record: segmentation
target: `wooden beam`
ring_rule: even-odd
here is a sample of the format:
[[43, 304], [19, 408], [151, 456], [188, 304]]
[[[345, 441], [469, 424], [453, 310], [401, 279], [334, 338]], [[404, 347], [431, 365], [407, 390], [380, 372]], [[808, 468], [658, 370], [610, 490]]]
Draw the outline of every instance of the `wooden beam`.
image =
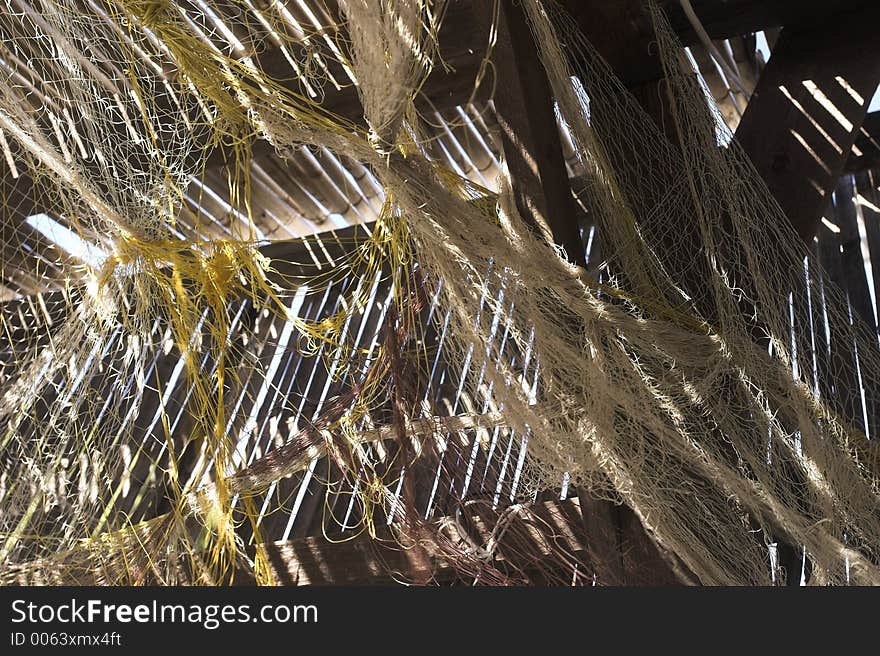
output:
[[[570, 186], [555, 115], [553, 95], [535, 46], [523, 10], [509, 0], [500, 4], [497, 28], [498, 36], [492, 58], [496, 76], [495, 109], [500, 127], [506, 165], [518, 209], [523, 218], [549, 241], [562, 246], [569, 260], [584, 265], [584, 251], [577, 226], [575, 205]], [[487, 34], [492, 23], [495, 0], [474, 0], [475, 17]]]
[[630, 89], [663, 77], [662, 63], [651, 44], [656, 40], [646, 0], [561, 0], [560, 4], [570, 15], [580, 30], [611, 68], [624, 85]]
[[613, 586], [624, 585], [627, 577], [623, 559], [620, 529], [621, 525], [620, 512], [621, 507], [592, 495], [583, 490], [578, 490], [578, 496], [584, 527], [587, 537], [586, 548], [598, 582]]
[[875, 294], [880, 294], [880, 171], [863, 171], [856, 175], [855, 179], [856, 205], [857, 211], [861, 212], [865, 229], [870, 261], [872, 262], [872, 280]]
[[857, 136], [853, 151], [848, 159], [845, 171], [852, 173], [859, 173], [880, 167], [880, 110], [867, 114]]
[[[838, 0], [831, 2], [827, 0], [691, 0], [691, 5], [706, 31], [712, 39], [719, 40], [759, 31], [787, 26], [820, 27], [825, 26], [829, 16], [861, 11], [876, 4], [875, 0]], [[698, 39], [678, 0], [664, 0], [662, 4], [673, 29], [685, 45], [697, 43]]]
[[[266, 545], [273, 577], [282, 585], [355, 585], [419, 581], [443, 584], [456, 582], [457, 571], [443, 557], [441, 548], [428, 536], [424, 536], [422, 542], [427, 559], [414, 559], [411, 549], [403, 549], [390, 539], [377, 541], [364, 534], [346, 541], [329, 542], [322, 537], [311, 537]], [[532, 584], [553, 583], [544, 578], [540, 565], [542, 560], [550, 560], [553, 549], [560, 548], [567, 553], [573, 565], [586, 566], [587, 556], [583, 543], [583, 530], [579, 520], [579, 503], [577, 499], [537, 502], [528, 511], [556, 529], [557, 535], [551, 538], [530, 530], [527, 544], [518, 542], [516, 551], [506, 549], [503, 539], [487, 565], [524, 573]], [[499, 516], [497, 512], [477, 512], [468, 517], [474, 531], [467, 538], [479, 546], [486, 546]], [[449, 524], [460, 527], [461, 523]]]
[[823, 212], [842, 173], [866, 116], [867, 106], [880, 81], [880, 40], [876, 35], [876, 27], [880, 21], [880, 5], [860, 12], [843, 14], [834, 21], [813, 29], [786, 28], [782, 32], [735, 135], [798, 233], [805, 241], [811, 241]]
[[[655, 39], [647, 8], [648, 0], [558, 0], [628, 89], [662, 78], [662, 69], [655, 49], [652, 45]], [[711, 39], [723, 39], [788, 25], [813, 26], [826, 24], [830, 17], [853, 13], [876, 4], [871, 0], [848, 0], [830, 3], [826, 0], [690, 0], [695, 12]], [[687, 46], [699, 43], [699, 39], [677, 0], [660, 0], [659, 3], [666, 13], [672, 28], [683, 45]]]

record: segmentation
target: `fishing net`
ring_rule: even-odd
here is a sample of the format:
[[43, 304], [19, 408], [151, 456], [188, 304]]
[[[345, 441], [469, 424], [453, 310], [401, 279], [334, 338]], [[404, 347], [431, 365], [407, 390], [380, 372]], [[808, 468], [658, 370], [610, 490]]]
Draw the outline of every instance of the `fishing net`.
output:
[[[433, 65], [446, 3], [409, 0], [339, 2], [348, 30], [310, 34], [280, 3], [149, 0], [8, 0], [0, 21], [0, 128], [3, 138], [3, 268], [10, 271], [3, 308], [1, 558], [4, 582], [224, 583], [246, 575], [261, 583], [274, 583], [263, 526], [290, 501], [283, 480], [298, 473], [326, 477], [327, 494], [351, 499], [342, 524], [445, 563], [468, 580], [484, 583], [529, 582], [525, 569], [543, 566], [557, 583], [592, 581], [537, 509], [538, 492], [564, 481], [630, 507], [684, 580], [712, 584], [769, 583], [768, 543], [804, 545], [819, 583], [879, 583], [878, 454], [872, 436], [878, 343], [789, 229], [785, 217], [711, 106], [659, 11], [653, 12], [665, 68], [670, 130], [657, 128], [553, 2], [522, 2], [585, 184], [578, 192], [597, 228], [603, 261], [599, 269], [580, 269], [528, 227], [505, 180], [494, 194], [433, 160], [414, 101]], [[377, 222], [322, 264], [269, 255], [251, 211], [252, 150], [259, 138], [289, 161], [303, 145], [361, 163], [380, 183], [384, 200]], [[278, 361], [254, 355], [268, 333], [277, 345], [321, 361], [329, 380], [312, 413], [271, 383]], [[194, 211], [188, 199], [218, 152], [225, 166], [230, 201], [228, 226]], [[516, 490], [476, 498], [455, 476], [476, 461], [487, 471], [516, 467]], [[347, 78], [356, 83], [366, 126], [322, 108], [320, 91]], [[446, 407], [436, 394], [437, 343], [455, 372], [456, 401]], [[286, 408], [288, 429], [257, 433], [256, 411], [270, 397]], [[294, 85], [273, 76], [261, 55], [268, 42], [281, 50], [299, 76]], [[28, 245], [51, 229], [75, 235], [79, 257]], [[338, 302], [315, 317], [299, 312], [308, 298], [332, 293]], [[525, 558], [523, 571], [497, 563], [500, 544]], [[465, 526], [477, 518], [490, 529], [477, 541]], [[523, 545], [535, 531], [546, 538], [537, 552]], [[184, 395], [168, 393], [178, 378], [186, 381]], [[379, 318], [367, 322], [368, 309], [378, 303]], [[508, 451], [500, 466], [491, 454]]]

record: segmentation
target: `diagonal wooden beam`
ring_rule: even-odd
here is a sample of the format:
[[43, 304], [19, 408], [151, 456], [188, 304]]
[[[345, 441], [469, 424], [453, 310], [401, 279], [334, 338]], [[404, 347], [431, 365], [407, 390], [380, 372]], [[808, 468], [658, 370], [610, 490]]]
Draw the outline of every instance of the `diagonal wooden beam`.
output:
[[[584, 251], [577, 226], [575, 205], [570, 186], [555, 115], [554, 100], [522, 9], [508, 0], [500, 3], [497, 24], [497, 40], [492, 56], [496, 79], [494, 102], [501, 133], [505, 161], [518, 210], [531, 225], [549, 241], [562, 246], [569, 260], [584, 265]], [[475, 16], [488, 34], [494, 19], [495, 0], [473, 0]]]
[[801, 238], [811, 241], [837, 182], [843, 172], [866, 116], [868, 104], [880, 81], [880, 41], [875, 33], [880, 17], [880, 4], [868, 9], [843, 14], [819, 27], [783, 29], [770, 59], [759, 80], [753, 97], [746, 109], [736, 134], [738, 140], [767, 184]]
[[[713, 40], [720, 40], [758, 31], [794, 25], [822, 27], [829, 15], [858, 11], [876, 4], [873, 0], [770, 0], [689, 0], [706, 31]], [[679, 0], [663, 0], [661, 4], [666, 12], [673, 29], [685, 45], [696, 43], [698, 38], [683, 10]]]
[[852, 152], [846, 166], [846, 172], [859, 173], [880, 167], [880, 111], [874, 111], [867, 115], [861, 127]]
[[[493, 56], [497, 79], [495, 107], [501, 128], [505, 156], [518, 208], [550, 240], [563, 247], [572, 262], [584, 265], [584, 250], [578, 233], [573, 199], [562, 153], [552, 94], [522, 10], [509, 0], [500, 3], [498, 22], [498, 39]], [[600, 583], [621, 585], [631, 583], [664, 585], [677, 582], [677, 577], [666, 564], [652, 541], [631, 509], [581, 492], [579, 498], [585, 527], [588, 533], [591, 563]], [[479, 20], [488, 26], [492, 19], [493, 0], [475, 0], [474, 6]]]

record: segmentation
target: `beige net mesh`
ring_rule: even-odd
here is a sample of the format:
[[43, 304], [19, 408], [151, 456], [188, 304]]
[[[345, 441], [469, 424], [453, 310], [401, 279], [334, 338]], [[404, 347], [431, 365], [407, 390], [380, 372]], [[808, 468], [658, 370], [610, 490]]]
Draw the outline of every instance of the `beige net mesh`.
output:
[[[632, 507], [663, 551], [674, 554], [688, 578], [709, 584], [768, 583], [767, 543], [776, 539], [807, 547], [817, 583], [879, 583], [878, 451], [871, 441], [871, 386], [858, 398], [839, 381], [874, 381], [880, 369], [876, 337], [850, 315], [845, 301], [794, 236], [777, 204], [708, 105], [662, 16], [654, 10], [676, 143], [666, 139], [553, 2], [523, 1], [565, 127], [588, 177], [581, 193], [599, 230], [604, 261], [600, 270], [580, 270], [526, 226], [504, 181], [496, 199], [428, 157], [413, 99], [432, 64], [444, 3], [412, 0], [342, 1], [351, 41], [327, 40], [324, 52], [356, 81], [368, 130], [328, 113], [312, 97], [334, 74], [317, 66], [313, 50], [292, 59], [303, 93], [292, 91], [255, 62], [257, 27], [290, 54], [304, 35], [280, 3], [107, 0], [97, 2], [9, 0], [0, 21], [4, 83], [0, 89], [0, 127], [16, 168], [3, 168], [4, 269], [31, 257], [21, 231], [36, 211], [50, 211], [92, 257], [90, 262], [30, 262], [33, 275], [4, 307], [1, 559], [5, 580], [132, 582], [225, 582], [243, 568], [271, 583], [258, 520], [282, 500], [268, 495], [260, 512], [255, 500], [278, 481], [327, 455], [352, 480], [368, 532], [375, 533], [374, 507], [386, 513], [404, 545], [444, 531], [410, 512], [413, 492], [370, 445], [396, 439], [407, 466], [448, 437], [503, 428], [528, 442], [522, 497], [563, 478]], [[368, 167], [383, 186], [386, 202], [376, 227], [327, 270], [296, 276], [260, 254], [250, 210], [250, 151], [256, 137], [268, 140], [283, 159], [303, 145], [323, 148]], [[246, 459], [247, 431], [234, 429], [243, 377], [266, 376], [267, 364], [253, 359], [236, 328], [241, 299], [292, 326], [302, 350], [322, 353], [337, 378], [354, 381], [325, 414], [270, 453]], [[369, 284], [345, 287], [338, 311], [313, 322], [291, 312], [299, 288], [320, 294], [345, 274], [391, 281], [391, 307], [370, 356], [353, 345], [347, 326], [369, 301]], [[421, 395], [429, 356], [418, 349], [427, 326], [423, 297], [436, 297], [444, 327], [445, 358], [462, 368], [461, 390], [479, 406], [444, 421]], [[242, 219], [230, 238], [184, 210], [183, 194], [218, 147], [225, 154], [232, 202]], [[161, 438], [152, 450], [133, 438], [146, 388], [162, 395], [170, 374], [189, 381], [179, 424], [164, 402], [151, 409]], [[471, 573], [487, 552], [446, 539], [444, 555]], [[118, 505], [132, 486], [164, 493], [162, 503]], [[163, 349], [180, 357], [173, 372], [155, 367], [151, 355]], [[38, 307], [24, 295], [52, 288], [53, 307]], [[381, 407], [391, 428], [378, 426]]]

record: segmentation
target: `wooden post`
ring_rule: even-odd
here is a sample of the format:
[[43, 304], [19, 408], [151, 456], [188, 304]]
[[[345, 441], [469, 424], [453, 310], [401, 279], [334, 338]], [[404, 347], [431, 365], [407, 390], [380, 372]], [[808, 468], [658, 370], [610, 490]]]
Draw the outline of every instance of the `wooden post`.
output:
[[[584, 251], [577, 226], [575, 205], [571, 190], [559, 135], [551, 89], [539, 58], [523, 10], [509, 0], [500, 3], [497, 41], [492, 59], [496, 76], [495, 108], [500, 126], [505, 159], [517, 206], [522, 216], [550, 241], [563, 247], [569, 260], [584, 266]], [[488, 34], [493, 19], [492, 12], [496, 0], [474, 0], [475, 16]]]

